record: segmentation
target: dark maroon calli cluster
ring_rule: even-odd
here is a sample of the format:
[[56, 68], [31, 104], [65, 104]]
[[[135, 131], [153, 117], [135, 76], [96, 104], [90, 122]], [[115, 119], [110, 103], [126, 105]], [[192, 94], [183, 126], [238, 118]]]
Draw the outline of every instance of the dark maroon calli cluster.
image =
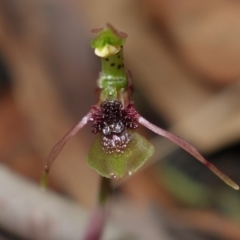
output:
[[135, 129], [139, 127], [138, 120], [138, 112], [135, 110], [133, 102], [129, 102], [125, 109], [120, 101], [106, 101], [101, 104], [99, 108], [95, 106], [92, 107], [92, 114], [90, 119], [93, 123], [92, 128], [92, 132], [96, 134], [97, 133], [102, 133], [102, 144], [103, 148], [107, 153], [111, 153], [115, 152], [119, 153], [123, 152], [123, 150], [127, 145], [130, 140], [130, 133], [125, 129]]

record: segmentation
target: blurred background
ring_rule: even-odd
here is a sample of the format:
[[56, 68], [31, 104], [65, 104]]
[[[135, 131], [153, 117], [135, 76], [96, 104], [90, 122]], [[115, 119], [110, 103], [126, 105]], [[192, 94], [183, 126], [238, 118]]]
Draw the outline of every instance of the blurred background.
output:
[[[32, 1], [0, 0], [0, 190], [0, 239], [81, 239], [89, 213], [96, 201], [99, 177], [86, 163], [86, 155], [93, 139], [89, 126], [84, 129], [67, 144], [51, 170], [49, 187], [50, 191], [41, 192], [38, 184], [46, 158], [52, 147], [89, 109], [96, 100], [95, 95], [96, 81], [100, 68], [100, 60], [95, 56], [89, 44], [93, 36], [90, 29], [103, 27], [108, 22], [112, 23], [116, 28], [128, 34], [125, 50], [126, 65], [132, 72], [135, 91], [133, 98], [140, 113], [154, 123], [181, 136], [198, 148], [207, 158], [228, 175], [240, 185], [240, 66], [240, 2], [232, 0], [140, 0], [108, 0], [94, 1], [58, 0]], [[120, 240], [144, 239], [181, 240], [240, 240], [240, 193], [227, 186], [200, 163], [188, 154], [171, 143], [141, 128], [142, 133], [153, 141], [157, 152], [142, 169], [128, 179], [114, 183], [116, 189], [111, 205], [109, 220], [103, 239]]]

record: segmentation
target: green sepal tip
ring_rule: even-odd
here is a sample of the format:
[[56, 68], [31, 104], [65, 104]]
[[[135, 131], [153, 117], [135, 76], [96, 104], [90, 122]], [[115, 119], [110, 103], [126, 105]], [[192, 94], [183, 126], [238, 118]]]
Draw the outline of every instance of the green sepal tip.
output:
[[48, 175], [45, 171], [42, 175], [40, 182], [41, 189], [44, 189], [42, 190], [46, 189], [46, 188], [48, 181]]

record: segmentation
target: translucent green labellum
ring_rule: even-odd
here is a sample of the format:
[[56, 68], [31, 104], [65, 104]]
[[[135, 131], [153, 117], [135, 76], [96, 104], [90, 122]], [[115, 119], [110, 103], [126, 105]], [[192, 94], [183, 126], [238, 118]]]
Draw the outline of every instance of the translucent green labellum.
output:
[[97, 134], [96, 139], [90, 149], [87, 160], [89, 166], [96, 170], [99, 174], [105, 177], [110, 178], [121, 178], [127, 175], [130, 175], [138, 170], [149, 158], [154, 152], [154, 148], [152, 144], [145, 138], [134, 131], [129, 131], [130, 136], [130, 140], [127, 145], [127, 146], [122, 153], [108, 153], [103, 149], [101, 141], [102, 141], [101, 134]]

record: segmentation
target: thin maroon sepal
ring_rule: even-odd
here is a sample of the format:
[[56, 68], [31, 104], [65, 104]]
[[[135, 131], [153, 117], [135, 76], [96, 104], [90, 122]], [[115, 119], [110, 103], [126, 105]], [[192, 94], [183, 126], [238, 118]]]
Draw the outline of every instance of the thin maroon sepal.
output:
[[127, 38], [128, 37], [127, 33], [126, 33], [119, 31], [114, 27], [113, 26], [111, 23], [107, 23], [106, 26], [107, 28], [111, 29], [111, 30], [113, 33], [121, 38]]
[[91, 30], [92, 33], [96, 33], [96, 34], [101, 32], [105, 29], [103, 28], [95, 28]]
[[186, 141], [179, 137], [161, 128], [156, 126], [145, 119], [141, 116], [139, 116], [138, 121], [140, 124], [157, 134], [164, 137], [168, 139], [177, 145], [182, 148], [197, 159], [207, 167], [215, 174], [227, 184], [236, 190], [239, 190], [239, 186], [227, 176], [216, 167], [205, 159], [197, 150], [197, 149], [190, 144]]
[[60, 153], [67, 141], [72, 137], [87, 124], [90, 119], [91, 115], [92, 115], [90, 111], [89, 113], [84, 116], [66, 135], [53, 147], [47, 159], [47, 161], [45, 167], [44, 172], [42, 176], [41, 183], [41, 187], [44, 188], [46, 187], [47, 183], [47, 177], [53, 162], [55, 162], [54, 161]]

